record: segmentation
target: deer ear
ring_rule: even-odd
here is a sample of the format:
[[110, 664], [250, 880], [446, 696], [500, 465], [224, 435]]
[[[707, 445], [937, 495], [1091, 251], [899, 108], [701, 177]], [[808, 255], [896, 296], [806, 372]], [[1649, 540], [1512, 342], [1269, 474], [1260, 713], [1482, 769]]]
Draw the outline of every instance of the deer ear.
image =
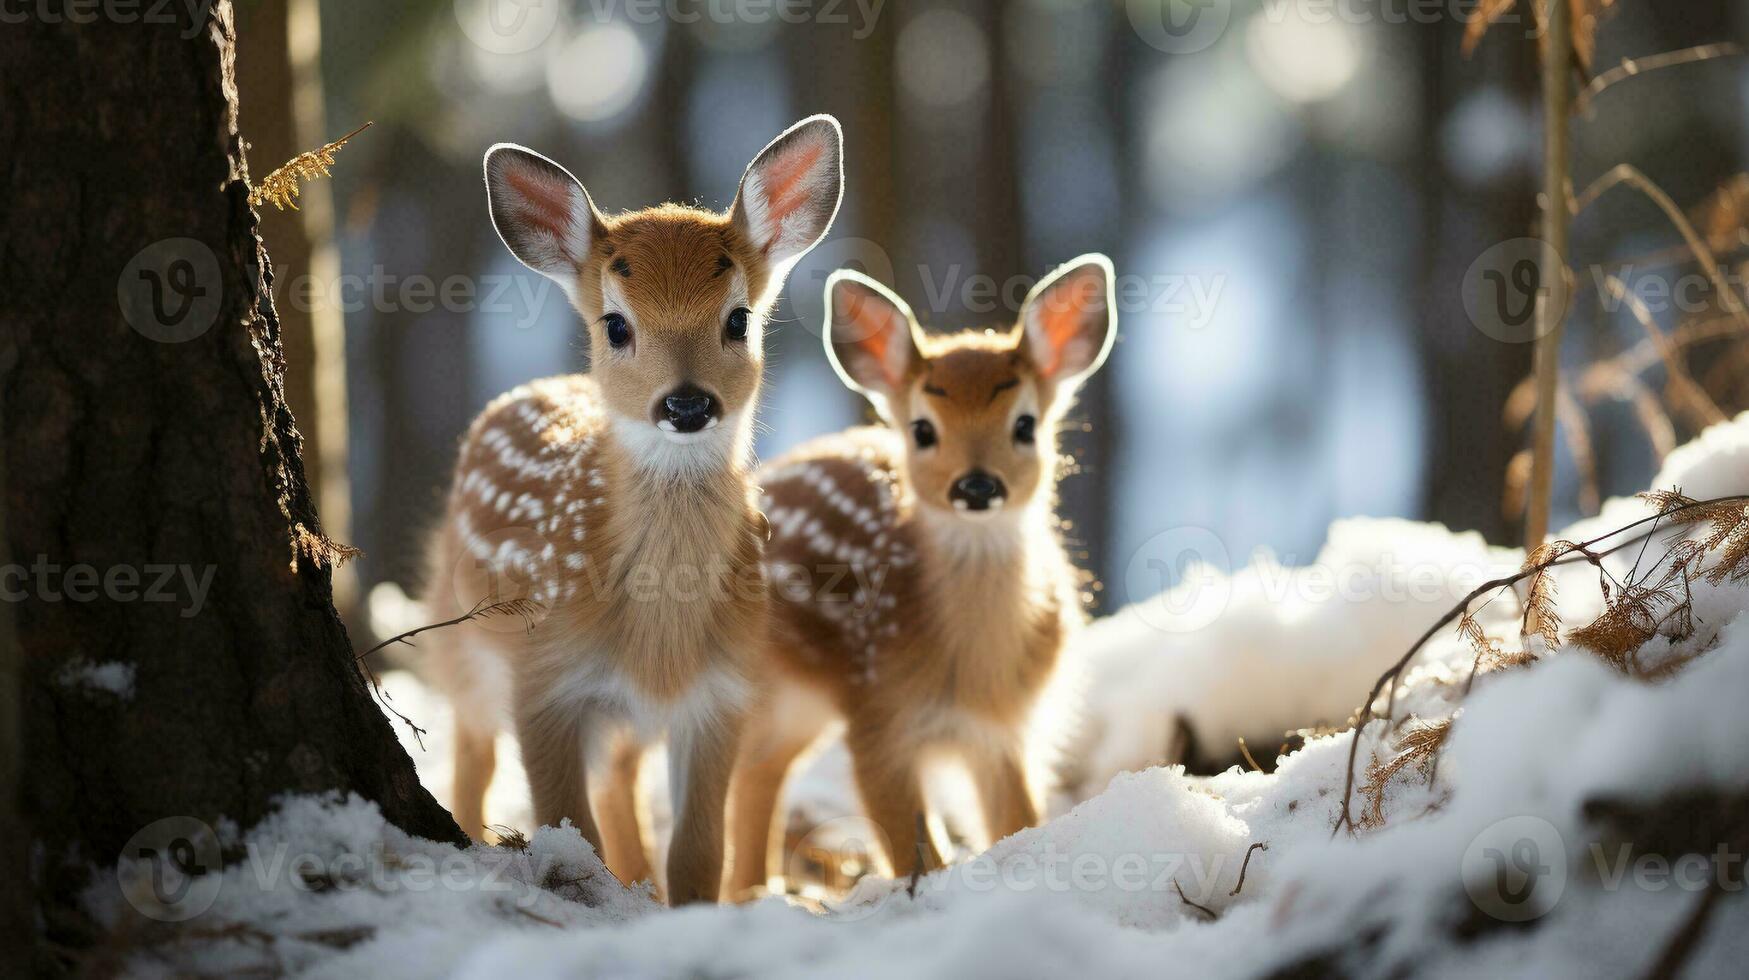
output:
[[830, 362], [847, 386], [867, 396], [884, 415], [890, 415], [891, 402], [919, 355], [914, 332], [917, 328], [912, 312], [903, 300], [875, 281], [852, 270], [841, 269], [830, 275], [825, 288], [825, 345]]
[[1023, 345], [1041, 375], [1052, 382], [1074, 384], [1097, 370], [1108, 354], [1116, 336], [1115, 277], [1112, 263], [1105, 255], [1090, 253], [1066, 263], [1034, 287], [1022, 307]]
[[797, 123], [766, 146], [751, 163], [743, 176], [731, 213], [734, 224], [774, 267], [781, 267], [808, 251], [826, 234], [837, 211], [842, 194], [842, 135], [838, 122], [829, 115], [815, 115]]
[[500, 143], [487, 150], [484, 163], [489, 209], [494, 228], [510, 252], [526, 266], [554, 280], [569, 292], [575, 289], [579, 268], [601, 228], [601, 222], [583, 186], [567, 170], [542, 155], [517, 145]]

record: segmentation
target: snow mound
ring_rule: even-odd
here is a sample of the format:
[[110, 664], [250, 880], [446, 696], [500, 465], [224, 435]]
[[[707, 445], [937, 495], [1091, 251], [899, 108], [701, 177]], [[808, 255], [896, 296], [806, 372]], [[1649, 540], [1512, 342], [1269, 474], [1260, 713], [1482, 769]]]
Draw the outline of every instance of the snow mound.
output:
[[[348, 856], [387, 852], [380, 878], [340, 878], [357, 887], [298, 888], [299, 874], [265, 876], [250, 857], [228, 866], [212, 908], [127, 962], [136, 974], [274, 969], [323, 975], [424, 976], [974, 976], [1343, 975], [1494, 976], [1645, 975], [1712, 892], [1724, 894], [1687, 958], [1688, 976], [1736, 975], [1749, 954], [1749, 907], [1741, 898], [1746, 827], [1720, 838], [1707, 814], [1749, 812], [1749, 591], [1742, 582], [1691, 582], [1693, 630], [1647, 644], [1692, 662], [1660, 683], [1628, 676], [1577, 645], [1530, 643], [1523, 661], [1476, 673], [1477, 651], [1450, 628], [1434, 634], [1356, 745], [1352, 730], [1312, 731], [1268, 773], [1234, 768], [1205, 778], [1157, 765], [1181, 717], [1206, 747], [1346, 722], [1379, 674], [1476, 583], [1519, 567], [1523, 555], [1429, 525], [1361, 520], [1338, 523], [1314, 566], [1289, 570], [1267, 561], [1211, 578], [1225, 592], [1218, 613], [1194, 630], [1174, 630], [1168, 605], [1127, 610], [1089, 630], [1079, 650], [1090, 671], [1084, 783], [1091, 795], [1054, 819], [915, 883], [865, 879], [851, 896], [817, 910], [772, 897], [746, 906], [661, 910], [645, 895], [617, 888], [573, 830], [542, 830], [497, 878], [504, 890], [404, 887], [409, 859], [458, 862], [464, 884], [510, 851], [454, 848], [406, 838], [359, 800], [287, 800], [278, 815], [228, 844], [268, 855], [310, 853], [328, 873]], [[1656, 484], [1704, 497], [1749, 492], [1749, 414], [1713, 428], [1672, 456]], [[1602, 608], [1598, 569], [1578, 562], [1553, 573], [1567, 628], [1587, 624]], [[1417, 725], [1450, 726], [1435, 764], [1378, 774]], [[1517, 648], [1520, 608], [1511, 594], [1475, 605], [1486, 634]], [[1653, 514], [1642, 501], [1617, 500], [1561, 537], [1598, 534]], [[128, 908], [116, 889], [94, 889], [93, 906], [122, 933]], [[1605, 560], [1610, 575], [1628, 577], [1641, 556], [1629, 548]], [[1353, 748], [1355, 827], [1340, 828]], [[1646, 552], [1668, 548], [1667, 531]]]

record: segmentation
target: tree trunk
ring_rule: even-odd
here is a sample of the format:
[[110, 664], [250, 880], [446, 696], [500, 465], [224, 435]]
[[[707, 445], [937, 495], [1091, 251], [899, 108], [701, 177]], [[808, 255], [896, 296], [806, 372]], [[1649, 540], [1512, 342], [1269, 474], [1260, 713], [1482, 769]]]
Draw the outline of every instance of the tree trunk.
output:
[[354, 664], [352, 647], [331, 603], [330, 559], [299, 459], [299, 438], [285, 401], [280, 327], [269, 294], [272, 274], [247, 200], [247, 170], [237, 126], [231, 5], [222, 0], [192, 23], [183, 4], [130, 23], [26, 20], [0, 32], [0, 175], [0, 296], [6, 296], [0, 344], [0, 394], [6, 547], [12, 564], [0, 570], [0, 586], [12, 601], [22, 666], [21, 808], [42, 857], [36, 883], [51, 942], [86, 942], [70, 902], [93, 866], [111, 865], [135, 832], [168, 815], [252, 825], [281, 793], [355, 792], [380, 804], [388, 820], [421, 837], [462, 842], [458, 827], [422, 786]]
[[[305, 472], [327, 533], [336, 540], [351, 544], [345, 345], [343, 314], [334, 297], [340, 277], [340, 258], [334, 241], [335, 207], [330, 182], [318, 180], [304, 186], [294, 209], [263, 208], [259, 233], [272, 252], [279, 278], [274, 295], [287, 367], [285, 379], [286, 401], [299, 423]], [[325, 118], [320, 69], [320, 18], [317, 0], [271, 0], [237, 7], [237, 53], [240, 126], [258, 171], [264, 173], [302, 152], [324, 145], [364, 120], [348, 123], [331, 132]], [[334, 602], [353, 631], [365, 626], [353, 565], [333, 569]]]

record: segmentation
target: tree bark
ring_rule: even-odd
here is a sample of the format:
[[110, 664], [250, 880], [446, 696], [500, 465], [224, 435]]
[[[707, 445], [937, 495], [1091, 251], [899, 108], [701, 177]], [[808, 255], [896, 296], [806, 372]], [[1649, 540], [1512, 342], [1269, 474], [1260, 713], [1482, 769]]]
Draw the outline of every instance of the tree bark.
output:
[[270, 295], [272, 273], [247, 201], [247, 168], [237, 125], [232, 6], [222, 0], [191, 23], [184, 4], [132, 22], [28, 18], [0, 32], [0, 255], [0, 399], [6, 547], [12, 562], [0, 576], [13, 608], [21, 660], [22, 744], [19, 775], [23, 812], [41, 856], [35, 884], [51, 942], [82, 943], [72, 901], [92, 870], [114, 864], [125, 841], [148, 824], [173, 814], [250, 826], [284, 793], [355, 792], [378, 803], [389, 820], [415, 835], [461, 843], [456, 824], [424, 789], [354, 663], [352, 647], [332, 605], [328, 548], [305, 480], [293, 417], [286, 404], [280, 329]]
[[[334, 297], [340, 277], [340, 258], [334, 241], [335, 211], [331, 181], [312, 181], [303, 187], [294, 209], [264, 208], [258, 232], [271, 249], [280, 278], [274, 296], [287, 363], [285, 383], [288, 404], [300, 423], [304, 468], [328, 534], [336, 540], [352, 543], [344, 323], [342, 312]], [[264, 173], [299, 154], [325, 144], [364, 120], [347, 124], [330, 133], [324, 110], [320, 62], [320, 17], [317, 0], [272, 0], [238, 7], [238, 77], [240, 125], [257, 168]], [[353, 631], [365, 626], [353, 565], [333, 569], [334, 602]]]

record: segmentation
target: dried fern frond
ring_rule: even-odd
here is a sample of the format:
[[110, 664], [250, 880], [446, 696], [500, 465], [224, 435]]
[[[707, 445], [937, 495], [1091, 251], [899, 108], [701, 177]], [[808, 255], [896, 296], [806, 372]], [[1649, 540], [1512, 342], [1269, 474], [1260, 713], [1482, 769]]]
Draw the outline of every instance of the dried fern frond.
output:
[[[1595, 38], [1599, 20], [1605, 10], [1613, 5], [1613, 0], [1567, 0], [1570, 10], [1571, 30], [1575, 57], [1583, 68], [1590, 69], [1595, 52]], [[1480, 0], [1468, 18], [1462, 47], [1464, 56], [1470, 56], [1490, 27], [1516, 6], [1516, 0]], [[1531, 15], [1539, 28], [1546, 23], [1546, 0], [1538, 0], [1530, 5]], [[1539, 30], [1539, 38], [1545, 33]]]
[[362, 555], [362, 551], [355, 547], [334, 541], [322, 532], [313, 531], [301, 522], [295, 522], [291, 530], [292, 542], [292, 559], [290, 565], [292, 572], [298, 571], [300, 558], [306, 559], [316, 567], [337, 567]]
[[1491, 26], [1515, 6], [1517, 0], [1480, 0], [1468, 18], [1462, 45], [1463, 54], [1467, 57], [1471, 56], [1477, 46]]
[[263, 178], [257, 186], [251, 188], [248, 200], [251, 206], [258, 208], [271, 201], [279, 211], [288, 208], [298, 210], [294, 200], [300, 195], [300, 183], [331, 176], [330, 168], [335, 163], [334, 154], [346, 145], [348, 141], [370, 126], [371, 122], [366, 123], [335, 141], [327, 144], [317, 150], [300, 154]]
[[525, 852], [530, 848], [530, 839], [520, 830], [505, 824], [493, 824], [488, 828], [497, 839], [497, 846], [505, 848], [518, 853]]
[[1377, 828], [1384, 824], [1384, 795], [1389, 782], [1400, 773], [1412, 767], [1429, 777], [1438, 752], [1450, 734], [1453, 719], [1447, 718], [1435, 722], [1415, 721], [1403, 729], [1396, 743], [1397, 753], [1388, 760], [1375, 759], [1366, 770], [1366, 782], [1359, 790], [1368, 802], [1360, 822], [1364, 828]]
[[[1698, 502], [1682, 493], [1679, 487], [1668, 490], [1650, 490], [1637, 494], [1638, 498], [1654, 507], [1659, 514], [1667, 516], [1678, 510], [1689, 509], [1691, 513]], [[1701, 518], [1689, 516], [1688, 521], [1697, 520]]]
[[1721, 185], [1701, 207], [1695, 222], [1701, 228], [1709, 246], [1717, 252], [1728, 252], [1749, 245], [1749, 173], [1735, 175]]
[[1611, 602], [1595, 621], [1572, 631], [1569, 637], [1570, 641], [1591, 651], [1607, 663], [1624, 673], [1629, 673], [1634, 654], [1656, 634], [1656, 619], [1648, 614], [1644, 602]]
[[1607, 663], [1629, 676], [1644, 676], [1636, 659], [1642, 647], [1661, 633], [1675, 639], [1684, 639], [1693, 634], [1691, 579], [1709, 550], [1702, 543], [1684, 542], [1673, 548], [1665, 558], [1663, 574], [1653, 581], [1654, 569], [1641, 581], [1627, 583], [1614, 593], [1604, 586], [1605, 610], [1594, 622], [1572, 632], [1568, 638], [1571, 642], [1590, 650]]
[[1556, 584], [1550, 562], [1579, 548], [1574, 542], [1559, 540], [1544, 543], [1528, 555], [1522, 570], [1536, 569], [1528, 580], [1521, 631], [1522, 636], [1539, 636], [1551, 650], [1558, 645], [1562, 622], [1556, 604]]
[[1502, 499], [1502, 514], [1509, 518], [1516, 518], [1525, 512], [1526, 494], [1534, 459], [1532, 451], [1527, 447], [1518, 451], [1509, 461], [1506, 468]]
[[1717, 551], [1717, 560], [1706, 574], [1707, 580], [1716, 586], [1727, 580], [1740, 581], [1749, 577], [1749, 507], [1735, 509], [1735, 513], [1721, 512], [1713, 517], [1714, 530], [1702, 544], [1705, 551]]
[[1595, 458], [1588, 419], [1585, 412], [1574, 398], [1570, 386], [1563, 380], [1557, 384], [1556, 409], [1557, 418], [1564, 430], [1562, 442], [1568, 449], [1580, 478], [1580, 507], [1583, 514], [1596, 514], [1601, 505]]

